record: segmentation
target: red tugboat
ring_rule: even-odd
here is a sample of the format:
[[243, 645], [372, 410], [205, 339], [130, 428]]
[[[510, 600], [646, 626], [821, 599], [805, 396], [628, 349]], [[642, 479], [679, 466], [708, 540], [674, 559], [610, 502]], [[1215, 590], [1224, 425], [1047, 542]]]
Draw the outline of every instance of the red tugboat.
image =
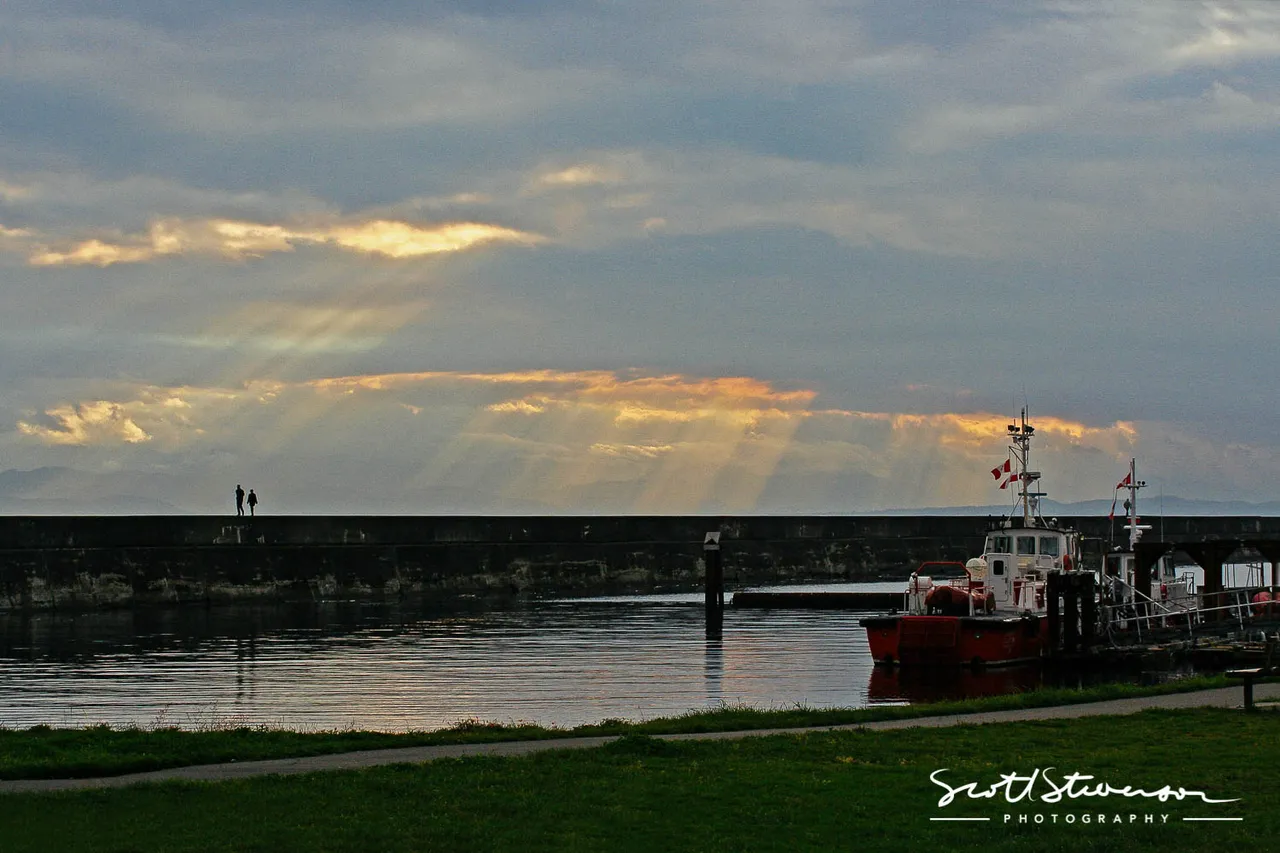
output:
[[[860, 620], [867, 632], [871, 653], [877, 665], [1003, 665], [1040, 659], [1048, 643], [1045, 593], [1047, 576], [1052, 571], [1073, 572], [1080, 564], [1080, 533], [1059, 527], [1055, 518], [1045, 522], [1038, 510], [1043, 493], [1033, 490], [1041, 475], [1029, 468], [1029, 448], [1034, 431], [1023, 408], [1019, 423], [1008, 425], [1010, 460], [992, 474], [1007, 474], [1001, 489], [1016, 483], [1017, 499], [1010, 514], [987, 532], [983, 555], [964, 563], [925, 563], [910, 577], [905, 595], [905, 612]], [[945, 566], [962, 569], [965, 576], [941, 581], [933, 579], [932, 569]]]

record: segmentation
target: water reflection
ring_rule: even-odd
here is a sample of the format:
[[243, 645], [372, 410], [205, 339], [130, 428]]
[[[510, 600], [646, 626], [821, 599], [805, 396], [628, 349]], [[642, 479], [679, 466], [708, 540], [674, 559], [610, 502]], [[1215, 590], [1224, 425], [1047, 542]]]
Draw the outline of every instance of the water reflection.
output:
[[705, 663], [704, 667], [707, 703], [712, 706], [723, 704], [724, 651], [722, 638], [706, 639], [705, 654]]
[[394, 730], [441, 727], [466, 718], [566, 726], [612, 718], [644, 719], [739, 702], [765, 708], [803, 704], [818, 707], [864, 705], [871, 664], [855, 613], [725, 611], [724, 640], [706, 640], [701, 600], [672, 596], [510, 603], [502, 608], [463, 602], [446, 610], [352, 602], [302, 606], [247, 606], [0, 617], [0, 724], [11, 726], [113, 724], [200, 726], [242, 724], [314, 729], [352, 727]]
[[1041, 668], [1037, 665], [999, 667], [976, 670], [968, 667], [898, 668], [875, 667], [872, 671], [868, 687], [868, 700], [874, 704], [928, 703], [952, 699], [976, 698], [1029, 690], [1041, 687]]
[[1113, 663], [1105, 667], [1094, 666], [1033, 664], [975, 669], [968, 667], [896, 668], [875, 667], [869, 676], [867, 704], [918, 704], [1001, 695], [1045, 688], [1082, 688], [1117, 682], [1144, 684], [1162, 683], [1195, 674], [1190, 665], [1155, 670], [1142, 668], [1141, 664], [1122, 665]]
[[334, 602], [323, 604], [167, 609], [70, 614], [0, 615], [0, 725], [175, 725], [186, 728], [233, 725], [263, 725], [304, 729], [431, 729], [470, 719], [569, 726], [611, 718], [646, 719], [736, 703], [760, 708], [861, 706], [871, 703], [921, 702], [1026, 689], [1045, 682], [1033, 669], [919, 672], [874, 670], [858, 612], [725, 610], [723, 639], [706, 638], [701, 593], [569, 600], [488, 602], [460, 600], [445, 607], [411, 603]]

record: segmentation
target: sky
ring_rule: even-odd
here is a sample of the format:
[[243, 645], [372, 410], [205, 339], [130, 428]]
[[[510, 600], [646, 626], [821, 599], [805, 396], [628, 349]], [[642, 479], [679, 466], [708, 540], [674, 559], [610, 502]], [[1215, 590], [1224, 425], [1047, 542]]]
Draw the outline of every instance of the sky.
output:
[[992, 504], [1006, 500], [989, 471], [1007, 458], [1006, 425], [1025, 405], [1037, 430], [1032, 459], [1053, 499], [1109, 499], [1131, 460], [1159, 493], [1206, 500], [1275, 501], [1280, 495], [1280, 155], [1280, 3], [705, 0], [698, 2], [229, 0], [209, 9], [152, 0], [4, 0], [0, 27], [0, 512], [226, 512], [236, 484], [256, 489], [263, 513], [831, 513]]

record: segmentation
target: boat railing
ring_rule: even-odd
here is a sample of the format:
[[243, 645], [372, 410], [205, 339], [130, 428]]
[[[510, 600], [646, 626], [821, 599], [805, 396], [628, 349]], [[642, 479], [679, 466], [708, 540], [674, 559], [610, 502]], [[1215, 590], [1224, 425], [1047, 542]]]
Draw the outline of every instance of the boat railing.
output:
[[1192, 626], [1194, 621], [1190, 616], [1192, 609], [1156, 600], [1119, 577], [1111, 577], [1112, 593], [1115, 601], [1102, 607], [1102, 615], [1108, 636], [1113, 630], [1127, 628], [1130, 623], [1134, 626], [1138, 639], [1142, 640], [1144, 628], [1149, 633], [1156, 619], [1159, 625], [1167, 625], [1171, 622], [1185, 622], [1188, 632], [1188, 639], [1193, 639]]
[[1046, 581], [1032, 576], [1023, 577], [1013, 581], [1013, 596], [1014, 606], [1021, 611], [1035, 613], [1045, 611]]
[[[957, 561], [923, 561], [910, 576], [904, 595], [904, 604], [903, 611], [907, 613], [922, 613], [926, 611], [924, 601], [930, 590], [939, 586], [971, 587], [972, 581], [969, 571], [964, 564]], [[933, 578], [930, 570], [935, 568], [958, 569], [965, 572], [965, 577], [941, 579]], [[923, 580], [928, 584], [922, 584]]]
[[[1195, 610], [1196, 615], [1201, 617], [1201, 621], [1214, 621], [1205, 618], [1208, 614], [1221, 613], [1234, 620], [1241, 629], [1246, 628], [1246, 623], [1260, 617], [1280, 618], [1280, 607], [1277, 603], [1277, 597], [1280, 593], [1280, 586], [1251, 585], [1240, 587], [1229, 587], [1216, 591], [1206, 592], [1202, 590], [1194, 596], [1198, 604]], [[1270, 600], [1256, 603], [1253, 598], [1263, 592], [1270, 594]]]
[[[974, 615], [974, 605], [972, 592], [985, 586], [985, 578], [975, 578], [967, 565], [957, 561], [925, 561], [919, 565], [908, 581], [908, 586], [904, 596], [904, 612], [911, 613], [923, 612], [925, 609], [923, 605], [924, 597], [930, 589], [944, 586], [963, 590], [968, 600], [969, 615]], [[933, 578], [929, 571], [935, 568], [958, 569], [964, 572], [964, 576], [945, 578]], [[930, 581], [928, 586], [920, 586], [921, 579]]]
[[[1102, 614], [1108, 634], [1132, 623], [1140, 640], [1144, 629], [1149, 632], [1155, 627], [1186, 627], [1189, 640], [1193, 640], [1196, 625], [1224, 621], [1214, 614], [1222, 614], [1228, 622], [1234, 621], [1241, 631], [1257, 618], [1280, 618], [1280, 586], [1259, 586], [1232, 587], [1212, 592], [1199, 591], [1180, 599], [1157, 600], [1117, 578], [1111, 578], [1120, 600], [1102, 607]], [[1268, 592], [1271, 597], [1269, 601], [1255, 602], [1254, 598], [1261, 592]]]

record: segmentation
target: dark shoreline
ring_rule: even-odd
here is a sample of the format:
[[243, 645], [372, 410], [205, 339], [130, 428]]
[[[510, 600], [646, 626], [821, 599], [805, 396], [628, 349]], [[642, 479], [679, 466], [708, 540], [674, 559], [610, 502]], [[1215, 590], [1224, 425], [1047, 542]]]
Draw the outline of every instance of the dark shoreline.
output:
[[[344, 598], [391, 600], [412, 596], [579, 594], [691, 587], [702, 580], [702, 536], [711, 529], [723, 532], [725, 580], [731, 585], [900, 579], [925, 560], [961, 561], [979, 551], [989, 516], [669, 516], [491, 517], [195, 516], [42, 517], [0, 516], [0, 611], [85, 610], [119, 607], [252, 601], [314, 601]], [[1162, 520], [1163, 536], [1170, 543], [1280, 538], [1280, 517], [1173, 517]], [[1089, 555], [1097, 559], [1117, 534], [1117, 525], [1106, 518], [1061, 518], [1086, 534]]]

